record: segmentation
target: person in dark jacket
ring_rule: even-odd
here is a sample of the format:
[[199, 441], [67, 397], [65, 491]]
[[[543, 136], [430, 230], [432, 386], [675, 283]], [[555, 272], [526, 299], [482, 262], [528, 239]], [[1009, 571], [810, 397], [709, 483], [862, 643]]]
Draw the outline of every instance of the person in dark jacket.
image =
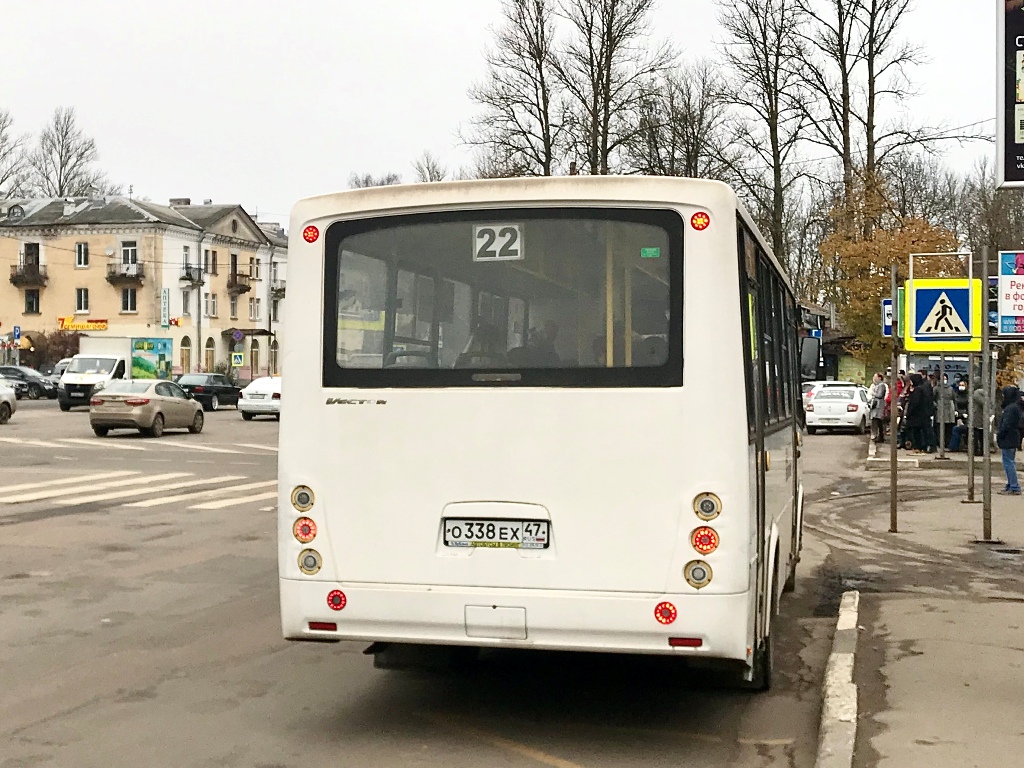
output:
[[927, 387], [922, 376], [915, 373], [910, 376], [910, 391], [906, 402], [905, 419], [909, 438], [915, 451], [920, 453], [925, 451], [930, 444], [929, 434], [934, 407], [934, 400], [930, 387]]
[[1002, 495], [1020, 495], [1021, 491], [1018, 480], [1015, 462], [1015, 454], [1020, 445], [1022, 437], [1021, 432], [1022, 415], [1019, 389], [1014, 386], [1007, 386], [1002, 389], [1003, 402], [1002, 410], [997, 431], [997, 446], [1001, 449], [1003, 466], [1007, 480], [1006, 487], [998, 493]]

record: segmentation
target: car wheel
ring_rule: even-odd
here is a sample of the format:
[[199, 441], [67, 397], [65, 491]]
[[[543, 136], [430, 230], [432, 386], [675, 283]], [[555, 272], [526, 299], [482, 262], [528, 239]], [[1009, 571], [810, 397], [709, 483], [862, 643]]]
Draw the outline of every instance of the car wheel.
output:
[[93, 429], [94, 434], [98, 437], [103, 437], [107, 436], [109, 432], [109, 428], [106, 427], [94, 426]]
[[197, 434], [202, 431], [204, 424], [204, 417], [203, 412], [199, 409], [195, 414], [192, 424], [188, 428], [190, 433]]
[[866, 418], [862, 418], [856, 430], [857, 434], [862, 435], [866, 433], [866, 429], [867, 425]]
[[32, 384], [28, 389], [28, 397], [32, 400], [36, 400], [40, 398], [42, 394], [42, 389], [37, 385]]
[[158, 413], [155, 417], [152, 426], [145, 431], [145, 434], [151, 437], [158, 438], [163, 434], [164, 428], [164, 418], [162, 414]]
[[215, 394], [211, 396], [210, 405], [210, 410], [215, 411], [219, 410], [220, 405], [218, 396]]
[[10, 404], [6, 402], [2, 402], [0, 405], [0, 424], [6, 424], [9, 420], [11, 416], [11, 408]]
[[246, 421], [251, 421], [253, 418], [253, 414], [251, 413], [246, 412], [242, 412], [242, 419]]
[[60, 410], [63, 412], [68, 412], [72, 409], [71, 408], [70, 404], [64, 403], [59, 403]]
[[808, 426], [807, 429], [808, 434], [813, 435], [817, 434], [817, 427], [812, 426]]

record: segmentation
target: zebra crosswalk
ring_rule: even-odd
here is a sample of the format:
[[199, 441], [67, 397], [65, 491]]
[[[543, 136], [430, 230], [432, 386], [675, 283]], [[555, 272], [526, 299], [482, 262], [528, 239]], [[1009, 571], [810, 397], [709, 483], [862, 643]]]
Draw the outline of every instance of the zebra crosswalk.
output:
[[201, 444], [197, 441], [181, 442], [163, 439], [157, 440], [138, 438], [132, 436], [120, 438], [65, 438], [45, 439], [0, 437], [0, 445], [6, 444], [24, 447], [55, 449], [80, 449], [87, 448], [94, 452], [103, 450], [141, 452], [184, 451], [215, 454], [243, 454], [254, 455], [254, 451], [262, 455], [278, 452], [278, 448], [274, 446], [245, 443], [211, 444]]
[[[172, 506], [192, 510], [218, 510], [238, 506], [249, 506], [277, 498], [277, 480], [255, 481], [240, 474], [223, 474], [211, 477], [201, 477], [186, 471], [156, 473], [133, 470], [81, 473], [73, 477], [62, 476], [0, 486], [0, 518], [6, 513], [18, 513], [18, 508], [38, 502], [44, 502], [47, 508], [66, 508], [103, 503], [107, 506], [141, 509]], [[259, 506], [262, 512], [274, 507]]]

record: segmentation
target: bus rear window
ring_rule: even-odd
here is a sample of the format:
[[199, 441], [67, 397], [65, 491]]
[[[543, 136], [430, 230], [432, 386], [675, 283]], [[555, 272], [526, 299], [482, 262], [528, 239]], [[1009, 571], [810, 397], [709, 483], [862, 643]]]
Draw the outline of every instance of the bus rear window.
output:
[[522, 208], [498, 210], [454, 211], [338, 222], [327, 229], [324, 386], [435, 386], [507, 384], [559, 386], [677, 386], [682, 380], [682, 221], [674, 211], [638, 209]]

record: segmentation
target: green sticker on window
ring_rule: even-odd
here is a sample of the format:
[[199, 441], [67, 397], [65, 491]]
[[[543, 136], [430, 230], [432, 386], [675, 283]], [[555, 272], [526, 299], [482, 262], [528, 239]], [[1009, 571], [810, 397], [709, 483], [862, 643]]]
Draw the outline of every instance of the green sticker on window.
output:
[[647, 259], [650, 258], [660, 258], [661, 252], [660, 248], [655, 247], [653, 248], [641, 248], [640, 252], [641, 258]]

